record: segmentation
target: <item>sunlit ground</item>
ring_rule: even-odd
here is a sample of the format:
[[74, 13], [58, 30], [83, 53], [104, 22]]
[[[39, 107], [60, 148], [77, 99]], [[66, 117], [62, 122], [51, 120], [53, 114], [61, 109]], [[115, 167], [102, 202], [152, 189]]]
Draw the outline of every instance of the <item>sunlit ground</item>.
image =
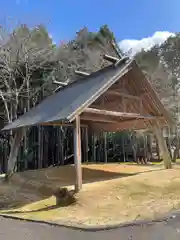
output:
[[164, 170], [162, 164], [157, 164], [148, 166], [124, 164], [92, 164], [83, 166], [83, 178], [84, 182], [83, 189], [76, 197], [78, 203], [64, 207], [55, 207], [55, 198], [51, 196], [52, 192], [53, 186], [69, 186], [71, 189], [75, 175], [73, 166], [60, 167], [44, 169], [36, 171], [30, 171], [19, 174], [15, 174], [9, 185], [1, 184], [0, 190], [1, 202], [1, 213], [14, 215], [20, 217], [46, 221], [45, 220], [57, 222], [64, 222], [71, 225], [78, 225], [82, 224], [91, 225], [111, 224], [130, 221], [137, 219], [151, 219], [164, 214], [180, 207], [180, 166], [174, 164], [173, 169], [168, 170]]

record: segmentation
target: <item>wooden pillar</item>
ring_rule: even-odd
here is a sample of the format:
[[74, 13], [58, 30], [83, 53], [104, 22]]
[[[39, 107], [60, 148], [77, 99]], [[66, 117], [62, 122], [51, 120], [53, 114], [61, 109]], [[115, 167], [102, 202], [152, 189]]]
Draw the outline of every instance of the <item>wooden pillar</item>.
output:
[[79, 192], [82, 187], [82, 174], [81, 157], [81, 135], [80, 122], [80, 118], [81, 117], [77, 116], [74, 122], [74, 160], [76, 175], [75, 192]]
[[166, 144], [165, 140], [163, 136], [162, 130], [160, 124], [159, 125], [157, 121], [153, 123], [153, 131], [157, 139], [160, 151], [160, 155], [161, 154], [163, 159], [164, 165], [165, 168], [168, 169], [172, 168], [171, 158]]

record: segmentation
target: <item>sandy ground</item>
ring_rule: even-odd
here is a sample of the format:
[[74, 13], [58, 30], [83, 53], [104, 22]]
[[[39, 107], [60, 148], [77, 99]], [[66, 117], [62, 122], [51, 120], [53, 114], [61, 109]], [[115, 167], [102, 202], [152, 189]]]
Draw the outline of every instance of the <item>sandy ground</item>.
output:
[[4, 206], [5, 210], [1, 210], [1, 213], [11, 214], [22, 217], [40, 220], [45, 220], [57, 222], [63, 222], [74, 225], [84, 224], [89, 225], [115, 224], [140, 219], [153, 219], [170, 211], [179, 208], [180, 204], [180, 168], [177, 166], [170, 170], [163, 170], [161, 165], [155, 166], [121, 165], [115, 164], [102, 165], [88, 165], [83, 167], [83, 178], [85, 183], [81, 192], [76, 196], [77, 200], [76, 204], [60, 208], [55, 206], [55, 200], [50, 193], [53, 186], [57, 186], [72, 185], [74, 178], [74, 171], [72, 166], [67, 167], [51, 168], [45, 170], [35, 171], [30, 171], [15, 175], [12, 180], [12, 183], [8, 185], [9, 189], [4, 185], [1, 186], [0, 191], [1, 195], [7, 191], [6, 195], [6, 202], [12, 202], [12, 189], [20, 189], [14, 192], [14, 206], [8, 205]]

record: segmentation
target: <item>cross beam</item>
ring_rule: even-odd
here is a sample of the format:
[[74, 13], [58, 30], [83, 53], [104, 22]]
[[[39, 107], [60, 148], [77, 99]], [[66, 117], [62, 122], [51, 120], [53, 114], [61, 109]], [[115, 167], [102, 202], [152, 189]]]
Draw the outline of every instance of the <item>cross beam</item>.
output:
[[108, 90], [106, 93], [106, 94], [111, 95], [115, 95], [116, 96], [128, 98], [140, 101], [140, 97], [136, 96], [121, 92], [114, 91], [112, 90]]
[[100, 122], [105, 123], [112, 123], [116, 124], [120, 122], [116, 120], [115, 120], [102, 117], [92, 116], [83, 116], [82, 114], [81, 119], [82, 120], [95, 122], [99, 122], [100, 124]]
[[87, 108], [83, 111], [89, 113], [104, 115], [109, 116], [121, 117], [134, 118], [148, 119], [146, 118], [150, 119], [157, 118], [154, 116], [145, 116], [135, 113], [120, 112], [112, 111], [102, 110], [94, 108]]

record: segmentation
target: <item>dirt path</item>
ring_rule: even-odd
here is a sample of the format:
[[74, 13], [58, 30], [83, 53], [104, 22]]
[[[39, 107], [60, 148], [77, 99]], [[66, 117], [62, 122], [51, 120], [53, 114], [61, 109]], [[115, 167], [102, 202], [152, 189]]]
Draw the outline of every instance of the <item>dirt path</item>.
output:
[[85, 232], [76, 230], [72, 230], [65, 228], [53, 227], [43, 224], [30, 223], [22, 221], [6, 219], [0, 218], [0, 239], [7, 240], [24, 240], [22, 239], [31, 240], [37, 240], [41, 239], [46, 240], [52, 239], [53, 240], [59, 239], [64, 240], [85, 240], [83, 239], [89, 240], [93, 239], [94, 240], [110, 240], [108, 239], [119, 240], [121, 239], [126, 240], [138, 240], [142, 239], [151, 240], [180, 240], [180, 215], [176, 217], [166, 222], [157, 223], [150, 225], [146, 225], [131, 227], [127, 227], [114, 230], [94, 232]]

